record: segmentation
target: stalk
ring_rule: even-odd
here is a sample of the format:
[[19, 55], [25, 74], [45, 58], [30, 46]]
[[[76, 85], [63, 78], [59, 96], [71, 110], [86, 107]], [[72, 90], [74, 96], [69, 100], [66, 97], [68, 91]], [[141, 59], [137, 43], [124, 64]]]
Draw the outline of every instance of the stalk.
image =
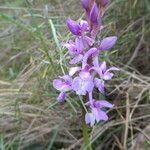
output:
[[90, 142], [88, 130], [88, 126], [86, 125], [85, 120], [82, 124], [83, 135], [83, 139], [84, 143], [83, 148], [85, 150], [92, 150], [92, 148]]
[[[92, 148], [90, 142], [90, 137], [88, 131], [88, 127], [85, 121], [85, 118], [86, 112], [84, 108], [82, 108], [82, 127], [83, 141], [83, 146], [82, 150], [92, 150]], [[87, 96], [86, 94], [85, 99], [87, 102], [88, 95]]]

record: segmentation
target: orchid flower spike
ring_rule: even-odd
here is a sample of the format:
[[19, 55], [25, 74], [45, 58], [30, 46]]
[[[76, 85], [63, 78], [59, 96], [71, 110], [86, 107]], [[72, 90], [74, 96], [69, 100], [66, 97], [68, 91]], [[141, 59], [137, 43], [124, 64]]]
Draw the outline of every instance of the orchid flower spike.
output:
[[57, 98], [57, 100], [64, 103], [68, 92], [73, 92], [77, 95], [85, 96], [87, 98], [84, 102], [87, 109], [87, 112], [85, 116], [85, 122], [91, 126], [101, 121], [107, 121], [109, 118], [105, 108], [112, 108], [114, 105], [105, 100], [100, 100], [92, 99], [96, 97], [94, 94], [97, 91], [102, 94], [105, 94], [105, 85], [107, 81], [112, 79], [115, 71], [119, 71], [119, 69], [115, 67], [107, 67], [105, 60], [99, 62], [99, 55], [101, 55], [101, 52], [110, 50], [116, 44], [117, 40], [117, 36], [110, 36], [103, 39], [99, 42], [96, 40], [97, 35], [102, 28], [102, 22], [103, 12], [108, 5], [110, 0], [81, 0], [81, 4], [85, 12], [86, 16], [86, 20], [75, 21], [69, 18], [66, 22], [67, 27], [74, 37], [74, 38], [70, 39], [62, 45], [68, 50], [70, 62], [69, 60], [70, 67], [68, 75], [64, 75], [59, 77], [59, 79], [54, 79], [53, 84], [54, 88], [60, 92]]

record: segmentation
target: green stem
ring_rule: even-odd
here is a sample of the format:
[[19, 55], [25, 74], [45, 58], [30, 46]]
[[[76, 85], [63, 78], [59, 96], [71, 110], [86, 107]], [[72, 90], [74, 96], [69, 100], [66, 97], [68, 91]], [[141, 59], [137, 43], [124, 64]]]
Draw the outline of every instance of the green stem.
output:
[[[83, 140], [84, 144], [83, 145], [82, 150], [92, 150], [92, 148], [90, 142], [88, 130], [88, 127], [85, 121], [86, 110], [85, 110], [83, 106], [82, 111], [82, 126]], [[85, 101], [87, 101], [88, 96], [87, 94], [84, 98]]]
[[84, 144], [83, 149], [86, 150], [92, 150], [92, 148], [90, 142], [88, 131], [88, 127], [85, 122], [85, 120], [82, 125], [83, 133], [83, 138]]

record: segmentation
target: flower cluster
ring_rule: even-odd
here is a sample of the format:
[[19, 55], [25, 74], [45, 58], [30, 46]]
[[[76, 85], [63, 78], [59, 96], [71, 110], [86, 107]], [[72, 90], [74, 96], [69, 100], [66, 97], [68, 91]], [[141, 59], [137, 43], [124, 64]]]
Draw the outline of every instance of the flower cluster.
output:
[[108, 50], [114, 46], [117, 40], [117, 36], [111, 36], [105, 38], [99, 42], [96, 41], [96, 37], [99, 32], [103, 29], [102, 24], [102, 18], [104, 11], [107, 6], [109, 2], [108, 0], [81, 0], [82, 7], [85, 11], [86, 15], [86, 20], [76, 21], [69, 19], [67, 21], [67, 26], [71, 33], [74, 35], [75, 39], [74, 40], [70, 40], [66, 43], [62, 45], [67, 48], [71, 57], [70, 64], [74, 66], [69, 69], [68, 75], [60, 76], [60, 79], [56, 79], [53, 81], [53, 85], [60, 93], [57, 99], [61, 102], [65, 101], [66, 92], [70, 91], [74, 91], [78, 95], [82, 95], [88, 97], [87, 101], [85, 103], [86, 108], [87, 106], [89, 112], [86, 113], [85, 119], [86, 123], [92, 126], [97, 122], [101, 120], [105, 121], [109, 119], [108, 118], [106, 111], [104, 111], [105, 106], [112, 109], [113, 105], [105, 100], [94, 100], [93, 92], [96, 87], [100, 93], [104, 94], [105, 90], [105, 81], [111, 79], [114, 75], [111, 71], [118, 71], [118, 68], [114, 67], [108, 68], [107, 69], [106, 62], [99, 62], [99, 54], [103, 51]]

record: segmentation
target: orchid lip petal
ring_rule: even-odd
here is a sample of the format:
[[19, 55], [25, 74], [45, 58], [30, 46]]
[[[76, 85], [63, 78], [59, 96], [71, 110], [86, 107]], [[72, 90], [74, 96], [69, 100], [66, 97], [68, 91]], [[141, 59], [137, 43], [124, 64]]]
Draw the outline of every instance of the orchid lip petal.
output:
[[99, 120], [107, 121], [108, 120], [108, 116], [107, 116], [106, 112], [105, 112], [100, 109], [96, 108], [92, 108], [92, 112], [94, 115], [97, 122], [101, 121]]
[[95, 78], [94, 81], [95, 85], [101, 93], [104, 93], [104, 81], [101, 79]]
[[101, 110], [99, 110], [99, 120], [107, 121], [108, 120], [108, 116], [107, 116], [106, 112], [105, 112]]
[[73, 80], [72, 87], [75, 92], [79, 95], [86, 95], [87, 92], [92, 92], [94, 87], [93, 79], [83, 79], [80, 77], [75, 77]]
[[77, 37], [75, 40], [75, 42], [77, 50], [78, 53], [76, 54], [79, 54], [84, 50], [84, 46], [83, 41], [81, 37]]
[[91, 113], [86, 113], [85, 118], [85, 120], [86, 124], [90, 124], [91, 128], [95, 123], [95, 116]]
[[88, 71], [81, 71], [79, 74], [79, 75], [81, 78], [81, 79], [85, 80], [92, 79], [92, 77]]

